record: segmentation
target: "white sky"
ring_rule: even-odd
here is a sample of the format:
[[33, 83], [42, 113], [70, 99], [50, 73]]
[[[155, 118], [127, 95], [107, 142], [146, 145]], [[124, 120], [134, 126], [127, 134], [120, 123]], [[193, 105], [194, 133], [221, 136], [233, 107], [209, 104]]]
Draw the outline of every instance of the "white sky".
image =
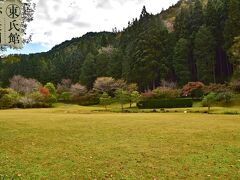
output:
[[91, 31], [95, 32], [104, 31], [111, 31], [115, 26], [120, 30], [127, 26], [128, 23], [132, 18], [139, 17], [143, 5], [146, 5], [147, 11], [154, 14], [159, 13], [162, 9], [162, 8], [166, 9], [171, 5], [176, 3], [179, 0], [33, 0], [36, 4], [36, 11], [34, 15], [34, 20], [29, 24], [27, 32], [33, 34], [32, 41], [33, 44], [40, 44], [49, 48], [66, 40], [72, 39], [74, 37], [79, 37], [86, 33]]

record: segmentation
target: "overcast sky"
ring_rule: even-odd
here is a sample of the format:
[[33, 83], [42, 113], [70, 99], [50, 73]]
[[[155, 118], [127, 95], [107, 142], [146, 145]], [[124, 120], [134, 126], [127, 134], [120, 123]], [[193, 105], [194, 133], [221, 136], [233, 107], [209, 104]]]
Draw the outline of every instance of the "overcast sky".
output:
[[111, 31], [115, 27], [120, 30], [127, 26], [129, 20], [136, 17], [139, 17], [143, 5], [146, 5], [147, 10], [149, 13], [158, 14], [163, 8], [165, 9], [174, 4], [179, 0], [33, 0], [36, 4], [36, 11], [34, 15], [34, 19], [28, 26], [27, 32], [32, 34], [32, 42], [26, 46], [23, 50], [16, 52], [19, 53], [31, 53], [45, 51], [49, 50], [55, 45], [60, 43], [66, 40], [70, 40], [74, 37], [79, 37], [90, 31], [96, 32], [103, 31]]

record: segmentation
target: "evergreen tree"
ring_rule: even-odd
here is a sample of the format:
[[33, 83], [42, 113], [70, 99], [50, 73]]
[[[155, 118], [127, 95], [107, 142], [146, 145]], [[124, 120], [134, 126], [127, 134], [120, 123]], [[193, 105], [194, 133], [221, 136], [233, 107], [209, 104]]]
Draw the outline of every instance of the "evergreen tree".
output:
[[82, 52], [74, 52], [76, 53], [72, 53], [72, 54], [69, 58], [67, 55], [66, 59], [67, 63], [66, 61], [66, 67], [65, 65], [66, 70], [65, 73], [66, 73], [64, 78], [70, 79], [73, 81], [71, 82], [77, 83], [79, 80], [80, 73], [84, 58], [82, 54], [80, 53]]
[[96, 71], [95, 56], [94, 58], [93, 54], [89, 53], [86, 58], [81, 69], [80, 82], [88, 88], [91, 88], [97, 76], [96, 75]]
[[177, 43], [174, 52], [174, 56], [173, 60], [174, 62], [174, 66], [175, 74], [176, 74], [179, 85], [184, 85], [188, 83], [191, 79], [191, 74], [189, 69], [190, 69], [188, 61], [189, 45], [188, 41], [185, 39], [181, 38]]
[[128, 92], [122, 89], [117, 89], [115, 92], [115, 97], [118, 103], [122, 104], [121, 105], [122, 113], [124, 109], [124, 104], [128, 103], [129, 101], [129, 97], [130, 99]]
[[202, 3], [200, 0], [197, 0], [193, 1], [189, 1], [189, 6], [187, 7], [183, 7], [180, 12], [180, 14], [176, 17], [176, 21], [174, 26], [177, 39], [182, 38], [187, 39], [189, 43], [189, 50], [187, 55], [188, 57], [188, 62], [190, 66], [191, 74], [191, 79], [196, 82], [197, 78], [196, 61], [194, 58], [193, 49], [195, 36], [200, 26], [202, 26], [204, 22], [204, 18], [203, 11]]
[[227, 14], [227, 0], [208, 0], [208, 2], [206, 6], [205, 15], [205, 23], [213, 35], [216, 42], [215, 50], [216, 58], [216, 74], [217, 80], [218, 82], [222, 82], [226, 81], [229, 76], [230, 76], [232, 72], [231, 65], [227, 57], [226, 52], [223, 47], [224, 47], [224, 33], [223, 35], [224, 30], [224, 26]]
[[144, 5], [141, 13], [140, 18], [141, 19], [145, 17], [149, 16], [149, 14], [146, 9], [146, 5], [145, 7]]
[[105, 92], [101, 95], [100, 100], [100, 104], [105, 107], [105, 110], [107, 110], [107, 106], [111, 104], [112, 103], [112, 99], [111, 96], [107, 95], [109, 94]]
[[107, 73], [109, 76], [114, 78], [115, 79], [122, 79], [122, 71], [123, 67], [122, 66], [123, 60], [123, 56], [122, 52], [118, 49], [114, 49], [109, 60], [108, 65]]
[[240, 78], [240, 35], [238, 38], [237, 36], [234, 40], [234, 43], [232, 47], [230, 48], [229, 53], [231, 57], [231, 60], [234, 66], [234, 79], [236, 79]]
[[190, 7], [190, 11], [191, 17], [190, 15], [191, 19], [190, 18], [191, 25], [191, 29], [192, 33], [196, 33], [201, 25], [203, 25], [204, 19], [203, 12], [202, 1], [200, 0], [195, 0], [194, 4], [191, 4]]
[[228, 14], [227, 19], [225, 23], [224, 35], [225, 39], [225, 48], [228, 50], [232, 45], [235, 37], [239, 36], [240, 34], [240, 1], [238, 0], [229, 0], [228, 5]]
[[108, 64], [110, 60], [111, 52], [100, 52], [96, 57], [96, 73], [97, 77], [103, 77], [108, 76]]
[[198, 79], [206, 84], [217, 81], [215, 79], [215, 44], [214, 39], [210, 31], [206, 26], [202, 26], [197, 33], [194, 42], [194, 57], [197, 65]]
[[101, 39], [101, 46], [106, 47], [108, 45], [108, 41], [106, 35], [103, 35]]
[[128, 75], [128, 79], [130, 79], [130, 82], [137, 82], [141, 90], [146, 90], [155, 88], [160, 79], [165, 79], [169, 73], [171, 61], [170, 63], [168, 56], [168, 49], [169, 49], [167, 40], [168, 38], [168, 32], [165, 28], [161, 23], [159, 24], [153, 21], [150, 27], [141, 32], [135, 42], [135, 46], [131, 55], [130, 66], [130, 71]]
[[191, 34], [190, 28], [191, 18], [189, 10], [189, 8], [181, 8], [179, 14], [177, 14], [176, 19], [174, 25], [174, 31], [175, 29], [174, 33], [175, 33], [177, 38], [189, 38], [189, 37]]

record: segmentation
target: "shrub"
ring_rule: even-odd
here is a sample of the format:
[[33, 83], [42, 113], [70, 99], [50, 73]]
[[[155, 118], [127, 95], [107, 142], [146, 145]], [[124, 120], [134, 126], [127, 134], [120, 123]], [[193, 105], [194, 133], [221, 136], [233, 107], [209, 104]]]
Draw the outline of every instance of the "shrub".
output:
[[201, 82], [189, 82], [188, 84], [183, 87], [182, 92], [182, 96], [187, 97], [191, 97], [189, 96], [193, 97], [194, 94], [192, 94], [192, 91], [196, 91], [197, 89], [199, 90], [203, 90], [204, 84]]
[[39, 90], [39, 91], [44, 97], [48, 97], [50, 94], [49, 90], [47, 88], [43, 87], [42, 86]]
[[207, 86], [204, 86], [203, 88], [204, 94], [208, 94], [212, 92], [217, 93], [225, 92], [230, 90], [230, 89], [227, 85], [223, 84], [216, 84], [212, 83]]
[[154, 93], [152, 91], [148, 91], [141, 94], [141, 100], [145, 101], [144, 100], [154, 99]]
[[71, 93], [69, 92], [62, 92], [59, 97], [58, 99], [61, 101], [70, 101], [71, 99]]
[[201, 89], [193, 89], [191, 92], [190, 96], [193, 98], [195, 98], [199, 99], [203, 97], [204, 95], [204, 91]]
[[240, 80], [237, 80], [233, 81], [230, 85], [232, 90], [236, 92], [236, 93], [240, 93]]
[[223, 114], [230, 115], [239, 115], [239, 112], [235, 111], [236, 112], [226, 111], [224, 112], [223, 113]]
[[39, 92], [34, 92], [30, 94], [27, 96], [31, 98], [36, 102], [44, 102], [46, 99], [44, 95], [43, 95]]
[[37, 103], [33, 104], [31, 108], [47, 108], [51, 107], [48, 103], [40, 102], [41, 103]]
[[9, 94], [14, 91], [12, 89], [8, 89], [0, 88], [0, 100], [4, 95]]
[[47, 102], [49, 105], [49, 106], [53, 106], [51, 105], [57, 102], [57, 97], [56, 96], [51, 94], [49, 97], [48, 95]]
[[143, 109], [148, 109], [165, 108], [177, 108], [192, 107], [193, 103], [192, 99], [179, 98], [177, 99], [168, 99], [170, 100], [163, 99], [165, 100], [154, 99], [143, 101], [141, 101], [137, 104], [138, 108]]
[[99, 95], [94, 93], [90, 93], [83, 96], [75, 97], [73, 97], [72, 102], [73, 103], [75, 103], [83, 106], [87, 106], [98, 105], [100, 102]]
[[160, 99], [170, 99], [179, 97], [180, 93], [179, 92], [177, 89], [174, 89], [166, 87], [161, 87], [154, 89], [153, 92], [155, 98]]
[[23, 97], [21, 97], [20, 102], [22, 104], [24, 108], [43, 108], [51, 106], [48, 103], [48, 97], [46, 97], [42, 94], [39, 92], [34, 92], [34, 93], [27, 95]]
[[44, 87], [48, 89], [50, 94], [56, 96], [57, 94], [56, 89], [53, 83], [47, 83]]
[[17, 107], [18, 103], [19, 105], [20, 95], [18, 93], [12, 90], [10, 93], [3, 95], [3, 96], [0, 100], [0, 108], [2, 109], [6, 109], [10, 108]]
[[216, 101], [227, 103], [230, 103], [232, 99], [234, 96], [235, 95], [231, 92], [220, 92], [222, 93], [218, 93], [216, 96]]
[[36, 102], [33, 98], [25, 96], [23, 97], [21, 97], [20, 102], [23, 106], [25, 108], [32, 108], [32, 107]]

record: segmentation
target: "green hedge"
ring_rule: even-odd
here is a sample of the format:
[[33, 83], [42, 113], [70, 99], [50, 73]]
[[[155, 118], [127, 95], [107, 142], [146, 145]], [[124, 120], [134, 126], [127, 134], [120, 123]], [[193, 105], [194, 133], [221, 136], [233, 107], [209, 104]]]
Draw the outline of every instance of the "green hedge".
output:
[[100, 102], [100, 100], [98, 96], [93, 94], [91, 95], [87, 95], [79, 97], [75, 97], [70, 101], [68, 102], [71, 103], [77, 104], [83, 106], [87, 106], [98, 105]]
[[178, 108], [191, 107], [193, 106], [193, 102], [192, 99], [182, 99], [178, 98], [180, 99], [167, 99], [161, 100], [157, 99], [142, 101], [140, 101], [137, 105], [139, 109], [146, 109], [167, 108]]
[[94, 97], [88, 96], [87, 97], [83, 97], [79, 102], [78, 104], [82, 106], [87, 106], [98, 105], [100, 103], [100, 99], [98, 97]]

